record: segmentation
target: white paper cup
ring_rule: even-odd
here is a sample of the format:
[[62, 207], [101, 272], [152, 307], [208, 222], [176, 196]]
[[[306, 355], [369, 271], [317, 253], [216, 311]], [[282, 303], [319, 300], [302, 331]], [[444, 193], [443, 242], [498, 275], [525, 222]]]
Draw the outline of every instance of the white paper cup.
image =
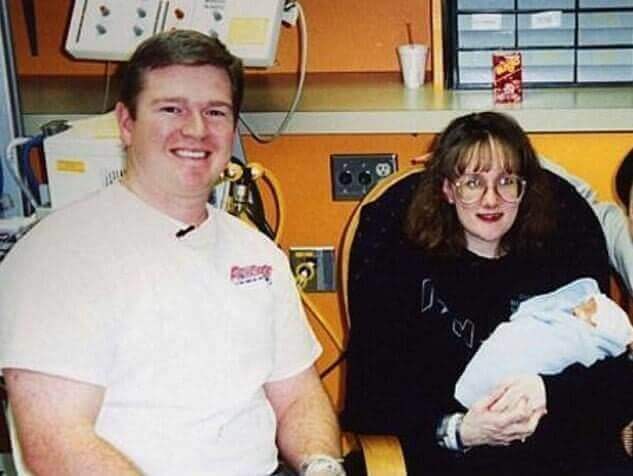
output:
[[404, 44], [397, 47], [403, 80], [405, 87], [412, 89], [418, 88], [424, 83], [426, 59], [428, 47], [422, 44]]

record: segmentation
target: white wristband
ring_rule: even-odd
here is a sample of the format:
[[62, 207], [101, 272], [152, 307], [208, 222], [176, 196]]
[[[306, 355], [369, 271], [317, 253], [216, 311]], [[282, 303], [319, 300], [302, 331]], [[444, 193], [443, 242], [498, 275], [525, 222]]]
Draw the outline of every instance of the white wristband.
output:
[[454, 413], [456, 414], [451, 415], [447, 423], [447, 429], [445, 438], [446, 448], [453, 450], [461, 450], [459, 443], [457, 439], [457, 429], [458, 425], [463, 417], [463, 414], [459, 413]]
[[342, 459], [337, 459], [325, 454], [310, 455], [301, 465], [300, 470], [300, 476], [322, 475], [341, 476], [345, 476], [345, 472], [342, 464]]

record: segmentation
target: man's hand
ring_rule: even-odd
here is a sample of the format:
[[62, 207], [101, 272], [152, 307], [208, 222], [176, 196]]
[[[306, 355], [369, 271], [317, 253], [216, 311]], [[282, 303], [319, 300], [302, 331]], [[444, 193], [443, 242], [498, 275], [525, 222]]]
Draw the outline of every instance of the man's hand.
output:
[[460, 434], [463, 444], [468, 447], [482, 445], [505, 446], [516, 440], [523, 441], [534, 433], [542, 416], [546, 413], [545, 404], [545, 391], [542, 379], [537, 376], [530, 376], [512, 379], [505, 382], [494, 390], [491, 394], [474, 404], [465, 416], [461, 425]]

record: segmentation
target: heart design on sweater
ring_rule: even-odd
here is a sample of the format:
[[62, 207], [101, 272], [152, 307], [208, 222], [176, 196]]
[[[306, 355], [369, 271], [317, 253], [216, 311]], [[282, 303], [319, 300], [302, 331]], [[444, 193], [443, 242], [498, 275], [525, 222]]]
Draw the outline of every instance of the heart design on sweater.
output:
[[474, 339], [475, 327], [474, 323], [469, 319], [462, 321], [456, 318], [452, 322], [452, 330], [455, 335], [460, 338], [464, 340], [468, 348], [473, 348]]

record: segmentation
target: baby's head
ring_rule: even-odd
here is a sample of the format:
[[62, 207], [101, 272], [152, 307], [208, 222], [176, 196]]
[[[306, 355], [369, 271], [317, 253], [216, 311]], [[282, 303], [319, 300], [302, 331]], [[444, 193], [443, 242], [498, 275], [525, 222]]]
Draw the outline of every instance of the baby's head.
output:
[[[616, 313], [620, 314], [624, 314], [617, 304], [602, 294], [598, 294], [590, 297], [576, 306], [572, 308], [572, 312], [575, 317], [585, 322], [593, 327], [597, 327], [599, 323], [598, 313], [600, 312], [600, 320], [607, 319], [616, 319]], [[633, 354], [633, 337], [628, 345], [629, 352]], [[628, 316], [625, 318], [628, 320]], [[624, 317], [620, 317], [622, 320]]]
[[595, 319], [595, 314], [596, 316], [598, 306], [595, 297], [591, 296], [590, 298], [582, 302], [578, 305], [572, 309], [573, 315], [594, 327], [596, 327], [597, 323]]

